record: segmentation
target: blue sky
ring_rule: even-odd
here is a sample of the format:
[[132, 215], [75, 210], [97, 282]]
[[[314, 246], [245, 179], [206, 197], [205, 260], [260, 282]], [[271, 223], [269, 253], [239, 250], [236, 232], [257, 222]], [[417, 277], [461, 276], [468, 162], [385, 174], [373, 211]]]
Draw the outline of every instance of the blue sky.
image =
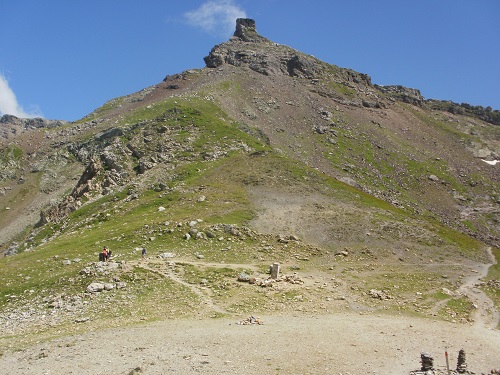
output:
[[255, 18], [258, 33], [273, 41], [289, 46], [333, 64], [371, 75], [373, 83], [384, 85], [397, 84], [419, 89], [424, 97], [500, 108], [500, 0], [425, 0], [415, 1], [393, 0], [198, 0], [173, 1], [147, 0], [0, 0], [0, 114], [10, 113], [21, 117], [40, 116], [51, 119], [78, 120], [110, 99], [137, 91], [162, 81], [165, 76], [204, 66], [203, 58], [213, 46], [229, 39], [233, 32], [236, 17]]

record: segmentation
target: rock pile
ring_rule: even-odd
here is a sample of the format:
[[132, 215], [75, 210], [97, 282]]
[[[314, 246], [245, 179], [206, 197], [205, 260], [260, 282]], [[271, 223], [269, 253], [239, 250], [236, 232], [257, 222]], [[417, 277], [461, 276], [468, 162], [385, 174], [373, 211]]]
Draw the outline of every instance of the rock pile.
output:
[[237, 323], [239, 325], [261, 325], [265, 323], [258, 317], [257, 318], [252, 316], [249, 317], [249, 318], [242, 320]]
[[390, 95], [393, 100], [397, 99], [407, 103], [422, 107], [425, 100], [418, 89], [409, 88], [399, 85], [391, 85], [387, 86], [375, 85], [375, 87], [384, 93]]
[[373, 298], [383, 300], [387, 300], [395, 298], [389, 294], [385, 291], [375, 290], [376, 289], [372, 289], [369, 291], [369, 295]]
[[111, 283], [107, 282], [94, 282], [88, 285], [86, 289], [87, 293], [98, 293], [104, 291], [109, 291], [115, 289], [119, 289], [127, 287], [125, 282], [118, 281], [120, 282]]
[[273, 287], [277, 283], [284, 282], [292, 284], [296, 284], [301, 285], [305, 282], [295, 273], [292, 275], [285, 275], [281, 277], [276, 278], [270, 277], [264, 279], [253, 277], [242, 271], [238, 276], [237, 280], [241, 282], [247, 282], [250, 284], [256, 285], [262, 287]]
[[462, 374], [467, 372], [467, 368], [465, 352], [462, 348], [459, 352], [457, 363], [457, 367], [456, 369], [458, 373]]
[[421, 371], [426, 371], [433, 370], [433, 364], [434, 360], [433, 358], [430, 354], [426, 353], [421, 353]]

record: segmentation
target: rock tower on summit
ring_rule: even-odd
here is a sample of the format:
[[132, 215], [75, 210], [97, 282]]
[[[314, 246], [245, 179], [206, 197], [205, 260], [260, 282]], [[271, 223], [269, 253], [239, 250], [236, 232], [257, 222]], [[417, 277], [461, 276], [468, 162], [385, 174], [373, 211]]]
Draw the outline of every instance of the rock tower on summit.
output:
[[234, 37], [236, 37], [246, 42], [256, 42], [267, 41], [267, 39], [259, 35], [256, 30], [256, 25], [255, 20], [248, 18], [238, 18], [236, 21], [236, 29], [234, 33]]

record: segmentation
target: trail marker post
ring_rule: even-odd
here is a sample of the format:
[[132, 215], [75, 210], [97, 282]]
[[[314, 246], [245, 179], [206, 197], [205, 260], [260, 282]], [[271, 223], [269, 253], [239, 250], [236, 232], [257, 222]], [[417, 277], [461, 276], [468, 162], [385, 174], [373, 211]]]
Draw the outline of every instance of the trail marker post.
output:
[[448, 375], [450, 375], [449, 361], [447, 347], [445, 349], [445, 355], [446, 363], [447, 371]]

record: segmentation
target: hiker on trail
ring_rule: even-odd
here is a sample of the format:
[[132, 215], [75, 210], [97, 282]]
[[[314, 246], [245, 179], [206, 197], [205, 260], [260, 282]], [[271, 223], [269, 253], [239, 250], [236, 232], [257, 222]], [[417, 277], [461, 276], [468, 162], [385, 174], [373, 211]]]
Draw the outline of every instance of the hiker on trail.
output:
[[112, 254], [112, 251], [106, 247], [107, 252], [107, 256], [106, 259], [109, 260]]
[[147, 252], [146, 248], [143, 247], [142, 252], [142, 259], [144, 259], [146, 254], [147, 254]]
[[107, 249], [105, 246], [102, 252], [103, 256], [103, 261], [105, 261], [105, 263], [108, 259], [108, 254]]

